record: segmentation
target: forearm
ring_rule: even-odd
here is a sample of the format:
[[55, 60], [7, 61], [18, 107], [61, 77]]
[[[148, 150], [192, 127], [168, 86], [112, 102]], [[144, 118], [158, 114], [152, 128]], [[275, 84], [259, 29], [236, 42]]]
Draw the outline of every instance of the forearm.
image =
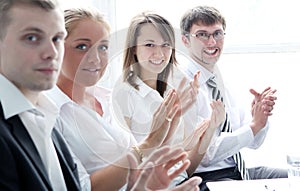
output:
[[208, 166], [224, 160], [240, 151], [240, 149], [250, 145], [253, 140], [253, 136], [252, 131], [248, 128], [241, 128], [231, 133], [221, 133], [221, 135], [215, 138], [214, 138], [213, 142], [209, 147], [207, 150], [206, 154], [203, 159], [202, 164], [204, 166]]
[[121, 188], [122, 186], [126, 184], [126, 179], [128, 171], [128, 169], [124, 167], [117, 165], [113, 164], [101, 169], [96, 171], [90, 176], [91, 180], [91, 183], [92, 191], [106, 191], [117, 190]]
[[215, 132], [215, 128], [213, 128], [209, 127], [201, 138], [197, 144], [189, 153], [189, 158], [191, 162], [191, 164], [187, 171], [189, 176], [192, 175], [202, 160], [210, 144], [212, 138]]
[[[92, 191], [105, 191], [118, 190], [124, 186], [126, 184], [129, 166], [127, 155], [126, 155], [121, 158], [121, 159], [114, 163], [104, 168], [98, 170], [91, 174], [90, 179], [91, 177], [91, 183]], [[133, 150], [130, 151], [140, 162], [138, 154]]]
[[188, 159], [189, 159], [191, 163], [187, 170], [186, 170], [189, 177], [191, 177], [191, 176], [195, 171], [203, 158], [205, 154], [206, 153], [200, 154], [198, 152], [198, 148], [194, 147], [196, 148], [189, 151], [188, 152]]

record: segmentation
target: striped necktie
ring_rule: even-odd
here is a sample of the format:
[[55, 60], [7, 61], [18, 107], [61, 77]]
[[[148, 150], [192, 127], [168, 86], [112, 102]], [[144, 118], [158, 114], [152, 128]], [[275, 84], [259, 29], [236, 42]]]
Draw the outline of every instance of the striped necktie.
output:
[[[245, 163], [241, 156], [241, 153], [239, 152], [232, 156], [237, 166], [243, 180], [247, 180], [249, 179], [249, 175], [247, 170], [245, 166]], [[207, 84], [212, 90], [212, 99], [216, 100], [220, 100], [219, 99], [223, 102], [223, 98], [220, 91], [217, 87], [215, 76], [213, 76], [207, 80]], [[232, 128], [231, 128], [229, 119], [227, 114], [226, 112], [226, 117], [223, 125], [222, 132], [232, 132]]]

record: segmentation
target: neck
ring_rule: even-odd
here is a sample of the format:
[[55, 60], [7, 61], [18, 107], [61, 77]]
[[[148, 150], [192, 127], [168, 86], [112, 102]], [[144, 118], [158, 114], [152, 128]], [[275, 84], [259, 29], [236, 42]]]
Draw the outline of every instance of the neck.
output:
[[215, 63], [209, 63], [205, 62], [202, 58], [199, 58], [194, 55], [190, 55], [190, 56], [194, 61], [196, 63], [200, 65], [212, 73], [214, 73], [214, 71]]
[[33, 105], [37, 106], [38, 98], [41, 92], [42, 91], [34, 91], [26, 89], [20, 89], [20, 90], [24, 95]]
[[85, 95], [86, 87], [78, 84], [73, 81], [68, 79], [63, 76], [60, 76], [58, 80], [57, 85], [70, 99], [79, 104], [83, 102], [84, 100]]
[[141, 76], [140, 77], [143, 82], [153, 89], [156, 90], [157, 86], [157, 81], [158, 75], [156, 74], [152, 74], [148, 75], [150, 74], [146, 75], [141, 73]]

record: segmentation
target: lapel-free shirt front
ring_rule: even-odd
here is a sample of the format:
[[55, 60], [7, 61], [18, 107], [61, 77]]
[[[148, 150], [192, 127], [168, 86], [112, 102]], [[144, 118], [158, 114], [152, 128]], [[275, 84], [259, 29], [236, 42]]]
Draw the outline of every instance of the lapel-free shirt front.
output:
[[[264, 140], [269, 127], [268, 124], [254, 137], [251, 129], [249, 125], [250, 117], [250, 112], [247, 113], [241, 108], [236, 103], [233, 95], [231, 95], [227, 88], [223, 87], [222, 95], [224, 96], [225, 109], [229, 117], [230, 123], [234, 133], [229, 133], [221, 132], [221, 129], [217, 129], [208, 149], [203, 159], [195, 172], [200, 172], [220, 169], [233, 166], [234, 165], [234, 161], [231, 156], [238, 152], [244, 147], [257, 148], [262, 144]], [[194, 120], [198, 120], [198, 123], [207, 118], [210, 118], [211, 112], [210, 102], [212, 101], [212, 97], [211, 88], [209, 88], [206, 82], [213, 74], [200, 65], [182, 56], [178, 56], [179, 64], [180, 69], [184, 72], [189, 79], [193, 79], [193, 75], [200, 69], [200, 76], [199, 81], [200, 87], [198, 96], [196, 112], [190, 114], [191, 110], [186, 113], [191, 116], [195, 116]]]
[[101, 100], [101, 104], [104, 110], [105, 117], [100, 116], [98, 113], [91, 109], [77, 104], [68, 97], [57, 87], [47, 92], [47, 96], [55, 102], [60, 108], [60, 115], [56, 127], [61, 133], [67, 142], [74, 154], [78, 157], [88, 173], [91, 174], [97, 170], [107, 166], [126, 154], [131, 147], [131, 146], [136, 144], [136, 142], [130, 133], [128, 129], [127, 130], [115, 123], [111, 123], [113, 120], [113, 116], [110, 112], [110, 93], [100, 87], [94, 87], [96, 90], [89, 90], [90, 93], [99, 100]]
[[55, 148], [51, 138], [51, 133], [58, 115], [58, 111], [54, 104], [53, 104], [41, 93], [38, 99], [38, 106], [36, 107], [28, 101], [24, 95], [9, 81], [2, 75], [0, 73], [0, 80], [1, 88], [6, 91], [0, 91], [0, 97], [4, 115], [5, 119], [12, 117], [18, 114], [21, 120], [29, 134], [41, 158], [49, 179], [54, 190], [66, 190], [66, 187], [61, 169]]
[[[114, 88], [113, 93], [114, 107], [117, 107], [121, 112], [118, 117], [121, 118], [127, 117], [131, 120], [130, 129], [135, 138], [137, 142], [141, 142], [151, 131], [151, 127], [153, 119], [153, 115], [162, 102], [163, 99], [158, 92], [150, 87], [146, 84], [138, 77], [137, 82], [139, 86], [139, 91], [130, 85], [126, 82], [121, 82]], [[175, 144], [182, 145], [183, 141], [184, 131], [181, 119], [172, 140], [167, 144]], [[187, 173], [185, 171], [180, 174], [171, 182], [170, 187], [172, 187], [180, 183], [183, 179], [187, 178]], [[182, 162], [179, 162], [172, 167], [171, 170], [172, 171], [179, 168], [182, 164]]]
[[156, 90], [154, 90], [143, 82], [138, 77], [137, 82], [139, 86], [139, 90], [137, 90], [125, 82], [119, 83], [117, 87], [113, 91], [113, 98], [116, 103], [122, 112], [122, 116], [118, 116], [121, 118], [125, 117], [129, 118], [131, 122], [130, 129], [138, 143], [140, 142], [151, 132], [151, 126], [153, 118], [153, 115], [155, 111], [159, 106], [163, 100], [163, 99]]

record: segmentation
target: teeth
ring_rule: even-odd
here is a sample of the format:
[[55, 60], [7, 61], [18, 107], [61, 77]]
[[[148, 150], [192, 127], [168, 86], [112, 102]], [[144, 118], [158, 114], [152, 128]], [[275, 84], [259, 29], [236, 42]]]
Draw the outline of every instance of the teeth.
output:
[[151, 60], [150, 62], [157, 65], [162, 63], [161, 59], [160, 61], [157, 61]]
[[83, 69], [90, 72], [95, 72], [99, 70], [100, 69]]
[[216, 51], [216, 49], [212, 49], [214, 50], [205, 50], [206, 53], [211, 54], [215, 53]]

